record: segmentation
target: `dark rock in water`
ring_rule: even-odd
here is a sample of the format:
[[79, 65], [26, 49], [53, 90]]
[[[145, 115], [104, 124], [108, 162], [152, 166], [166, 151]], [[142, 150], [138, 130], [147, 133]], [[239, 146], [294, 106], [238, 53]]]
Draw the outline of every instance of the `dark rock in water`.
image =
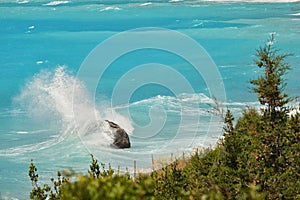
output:
[[131, 146], [130, 142], [129, 137], [125, 130], [123, 129], [117, 124], [108, 120], [105, 120], [110, 126], [113, 130], [114, 137], [114, 141], [112, 145], [113, 147], [120, 148], [130, 148]]

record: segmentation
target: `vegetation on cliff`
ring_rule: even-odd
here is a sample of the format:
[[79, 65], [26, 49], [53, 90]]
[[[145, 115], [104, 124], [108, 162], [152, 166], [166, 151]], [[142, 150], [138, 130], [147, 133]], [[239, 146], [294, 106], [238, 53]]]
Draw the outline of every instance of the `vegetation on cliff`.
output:
[[253, 85], [253, 91], [257, 93], [259, 102], [264, 106], [259, 111], [252, 108], [245, 109], [242, 115], [234, 124], [234, 118], [228, 109], [224, 117], [224, 136], [214, 149], [206, 149], [196, 152], [187, 159], [182, 158], [161, 169], [148, 174], [141, 174], [133, 178], [128, 173], [122, 174], [118, 171], [113, 170], [110, 166], [106, 169], [104, 164], [100, 164], [92, 157], [88, 175], [80, 175], [73, 173], [66, 178], [62, 178], [59, 172], [57, 182], [52, 178], [53, 188], [47, 185], [39, 186], [35, 166], [31, 162], [29, 173], [33, 188], [30, 194], [30, 199], [157, 199], [269, 199], [300, 199], [300, 115], [298, 111], [290, 114], [293, 108], [288, 106], [292, 99], [284, 91], [286, 85], [284, 76], [290, 67], [284, 60], [289, 54], [279, 54], [278, 50], [273, 48], [274, 38], [272, 34], [269, 41], [264, 47], [257, 49], [257, 66], [262, 70], [262, 74], [256, 79], [249, 82]]

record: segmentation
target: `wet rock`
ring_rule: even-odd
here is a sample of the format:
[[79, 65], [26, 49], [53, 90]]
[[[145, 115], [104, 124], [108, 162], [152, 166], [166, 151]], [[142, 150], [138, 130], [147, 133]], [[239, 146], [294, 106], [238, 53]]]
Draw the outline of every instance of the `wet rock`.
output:
[[131, 147], [131, 143], [130, 142], [129, 137], [125, 130], [123, 129], [117, 124], [111, 121], [107, 120], [105, 120], [109, 125], [113, 131], [114, 138], [114, 142], [113, 142], [112, 146], [116, 148], [129, 148]]

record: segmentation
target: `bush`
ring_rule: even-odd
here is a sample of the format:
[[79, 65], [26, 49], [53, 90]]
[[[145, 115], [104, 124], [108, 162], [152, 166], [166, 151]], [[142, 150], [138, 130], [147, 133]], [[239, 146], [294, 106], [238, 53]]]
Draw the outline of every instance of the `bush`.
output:
[[37, 170], [32, 161], [29, 167], [29, 175], [33, 188], [30, 194], [30, 199], [152, 199], [203, 199], [207, 200], [238, 199], [300, 199], [300, 114], [288, 115], [291, 110], [286, 104], [292, 100], [284, 91], [285, 83], [283, 77], [289, 68], [288, 64], [282, 62], [289, 54], [277, 55], [278, 49], [273, 49], [274, 35], [271, 35], [269, 43], [257, 51], [257, 64], [259, 68], [263, 68], [263, 75], [251, 82], [254, 86], [253, 90], [257, 93], [260, 103], [265, 107], [259, 112], [252, 108], [246, 109], [234, 126], [234, 118], [228, 109], [224, 118], [224, 137], [214, 149], [205, 149], [195, 152], [189, 159], [178, 160], [165, 167], [150, 174], [140, 175], [133, 179], [128, 173], [122, 174], [118, 171], [116, 172], [109, 166], [107, 170], [103, 162], [99, 165], [92, 155], [88, 175], [79, 175], [71, 172], [71, 177], [75, 177], [75, 181], [70, 181], [58, 172], [57, 182], [52, 177], [53, 188], [47, 185], [39, 187]]

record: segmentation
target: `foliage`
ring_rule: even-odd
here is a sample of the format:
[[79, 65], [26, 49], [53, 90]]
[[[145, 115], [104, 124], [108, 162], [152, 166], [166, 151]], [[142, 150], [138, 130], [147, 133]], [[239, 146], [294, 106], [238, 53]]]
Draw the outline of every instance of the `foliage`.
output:
[[148, 178], [142, 178], [138, 181], [133, 180], [130, 176], [126, 175], [122, 175], [106, 176], [99, 178], [92, 178], [88, 176], [82, 176], [81, 174], [75, 182], [64, 185], [62, 189], [63, 191], [61, 198], [64, 199], [88, 199], [92, 200], [103, 199], [110, 199], [114, 200], [121, 199], [153, 199], [153, 186], [152, 181]]
[[151, 175], [152, 178], [155, 183], [155, 187], [154, 194], [157, 200], [158, 199], [176, 199], [179, 197], [183, 198], [184, 197], [188, 197], [190, 193], [189, 192], [187, 187], [189, 184], [187, 177], [187, 176], [184, 172], [184, 171], [178, 168], [178, 161], [176, 161], [158, 171], [154, 171]]
[[274, 49], [273, 46], [275, 40], [274, 35], [276, 33], [272, 33], [270, 37], [269, 41], [264, 47], [260, 47], [257, 51], [257, 58], [256, 63], [259, 68], [264, 68], [264, 72], [263, 75], [254, 80], [251, 80], [250, 83], [254, 85], [253, 91], [258, 94], [258, 98], [261, 104], [267, 106], [267, 107], [264, 113], [270, 116], [274, 119], [277, 116], [282, 117], [279, 115], [286, 114], [289, 110], [284, 106], [288, 103], [293, 99], [289, 98], [287, 94], [283, 92], [285, 88], [286, 84], [283, 77], [290, 68], [291, 67], [283, 60], [291, 54], [283, 54], [277, 55], [279, 49]]
[[140, 177], [136, 180], [132, 179], [128, 173], [122, 174], [118, 171], [117, 174], [109, 165], [109, 169], [105, 169], [105, 164], [101, 163], [102, 171], [101, 171], [97, 160], [94, 159], [93, 155], [91, 155], [92, 160], [90, 166], [89, 176], [77, 175], [77, 181], [67, 184], [62, 187], [63, 192], [61, 198], [64, 199], [91, 199], [89, 200], [98, 199], [110, 199], [114, 200], [121, 199], [143, 199], [147, 198], [151, 199], [153, 191], [153, 186], [152, 182], [149, 178], [145, 177]]
[[105, 164], [101, 163], [101, 169], [97, 161], [91, 154], [91, 160], [89, 174], [88, 176], [80, 175], [73, 173], [68, 175], [76, 178], [76, 180], [70, 183], [67, 178], [61, 176], [61, 172], [58, 172], [58, 179], [56, 182], [52, 177], [53, 188], [45, 184], [42, 188], [38, 186], [38, 174], [36, 174], [37, 169], [31, 161], [29, 168], [29, 176], [32, 182], [33, 188], [30, 194], [30, 199], [40, 200], [45, 199], [55, 200], [62, 199], [87, 199], [91, 200], [95, 199], [110, 199], [114, 200], [121, 199], [154, 199], [153, 193], [154, 189], [154, 185], [150, 176], [144, 176], [140, 175], [134, 180], [128, 173], [122, 174], [113, 170], [110, 165], [108, 169], [105, 168]]
[[58, 171], [57, 174], [57, 181], [53, 178], [51, 178], [51, 181], [53, 185], [53, 188], [46, 184], [43, 185], [43, 187], [40, 187], [38, 183], [38, 174], [36, 174], [37, 170], [36, 166], [34, 164], [32, 159], [31, 162], [29, 166], [29, 176], [32, 183], [33, 188], [31, 192], [30, 193], [30, 199], [41, 200], [47, 199], [52, 200], [56, 200], [60, 199], [61, 191], [60, 189], [62, 185], [67, 183], [69, 180], [61, 175], [61, 172]]
[[260, 112], [253, 108], [247, 108], [234, 124], [234, 117], [228, 109], [224, 117], [224, 135], [215, 148], [198, 150], [187, 159], [177, 159], [171, 164], [149, 174], [139, 175], [133, 178], [127, 173], [122, 174], [118, 171], [113, 170], [110, 164], [106, 170], [105, 164], [100, 163], [91, 155], [90, 168], [87, 175], [72, 174], [76, 179], [72, 182], [58, 174], [58, 180], [51, 179], [54, 185], [54, 189], [47, 185], [39, 187], [37, 170], [32, 161], [29, 167], [29, 175], [33, 188], [30, 194], [31, 199], [112, 199], [160, 199], [164, 200], [177, 199], [199, 199], [208, 200], [243, 199], [247, 200], [274, 199], [300, 199], [300, 116], [299, 111], [292, 115], [287, 114], [292, 110], [286, 106], [292, 99], [284, 91], [285, 84], [283, 78], [290, 66], [282, 61], [288, 54], [277, 55], [278, 50], [272, 48], [274, 37], [272, 34], [269, 43], [257, 51], [257, 65], [264, 68], [264, 75], [250, 82], [255, 86], [254, 90], [258, 95], [259, 102], [267, 107]]

